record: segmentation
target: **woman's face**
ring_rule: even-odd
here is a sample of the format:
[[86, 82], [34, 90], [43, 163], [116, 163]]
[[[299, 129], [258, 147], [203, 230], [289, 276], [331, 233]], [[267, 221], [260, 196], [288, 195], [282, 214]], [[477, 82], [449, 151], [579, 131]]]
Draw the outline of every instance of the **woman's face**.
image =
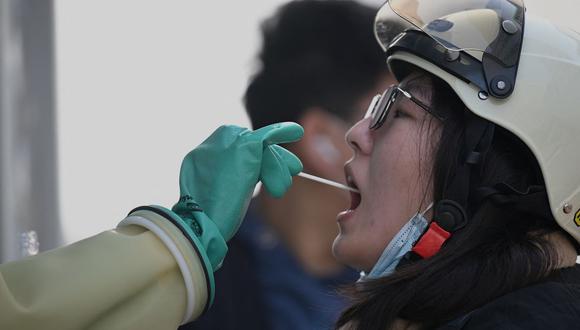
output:
[[[333, 253], [340, 262], [367, 272], [372, 268], [386, 246], [408, 220], [418, 212], [423, 211], [432, 202], [432, 158], [434, 139], [438, 140], [438, 134], [440, 123], [427, 112], [403, 95], [399, 95], [396, 102], [392, 106], [383, 125], [376, 130], [369, 130], [369, 118], [362, 119], [350, 129], [345, 136], [355, 155], [345, 164], [346, 179], [360, 190], [360, 197], [353, 193], [350, 209], [338, 215], [339, 233], [333, 244]], [[431, 81], [412, 74], [399, 85], [429, 107], [431, 103]], [[424, 216], [430, 219], [430, 211]]]

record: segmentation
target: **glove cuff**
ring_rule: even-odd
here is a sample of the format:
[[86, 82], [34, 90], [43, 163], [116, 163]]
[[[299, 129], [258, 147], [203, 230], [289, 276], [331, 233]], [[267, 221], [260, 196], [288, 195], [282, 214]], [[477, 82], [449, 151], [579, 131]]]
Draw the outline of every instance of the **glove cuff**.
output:
[[221, 267], [222, 262], [228, 250], [226, 242], [216, 223], [210, 218], [193, 199], [190, 195], [183, 195], [177, 204], [173, 206], [172, 211], [176, 215], [187, 225], [201, 242], [209, 258], [214, 272]]
[[186, 221], [170, 210], [159, 206], [143, 206], [132, 210], [129, 214], [118, 226], [138, 225], [149, 230], [159, 238], [174, 256], [182, 274], [187, 292], [187, 303], [183, 323], [189, 322], [197, 318], [206, 311], [213, 303], [215, 292], [214, 268], [207, 253], [206, 248], [200, 239], [193, 232]]

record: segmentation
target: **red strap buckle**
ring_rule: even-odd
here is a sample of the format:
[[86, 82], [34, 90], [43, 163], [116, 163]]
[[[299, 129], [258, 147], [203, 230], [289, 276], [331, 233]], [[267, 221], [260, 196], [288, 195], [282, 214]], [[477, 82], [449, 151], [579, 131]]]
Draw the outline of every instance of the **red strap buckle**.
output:
[[442, 228], [434, 221], [432, 221], [428, 229], [415, 245], [412, 250], [414, 252], [418, 255], [425, 259], [429, 258], [436, 254], [440, 249], [447, 239], [451, 238], [451, 234]]

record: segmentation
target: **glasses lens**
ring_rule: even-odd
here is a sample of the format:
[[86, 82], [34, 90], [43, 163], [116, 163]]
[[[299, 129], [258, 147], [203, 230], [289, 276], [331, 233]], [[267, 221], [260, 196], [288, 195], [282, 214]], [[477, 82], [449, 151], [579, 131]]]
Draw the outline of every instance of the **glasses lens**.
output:
[[396, 86], [392, 86], [382, 94], [380, 99], [375, 107], [372, 112], [370, 124], [370, 129], [376, 129], [380, 128], [383, 124], [387, 116], [392, 103], [394, 102], [394, 98], [397, 98], [395, 93], [397, 90]]

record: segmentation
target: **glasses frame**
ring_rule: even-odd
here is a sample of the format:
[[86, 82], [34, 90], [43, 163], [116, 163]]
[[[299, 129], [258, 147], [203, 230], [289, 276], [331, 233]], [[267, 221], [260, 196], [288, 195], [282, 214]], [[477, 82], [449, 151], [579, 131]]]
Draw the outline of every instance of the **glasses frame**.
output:
[[431, 108], [415, 97], [410, 93], [401, 88], [397, 85], [392, 85], [381, 94], [375, 96], [371, 102], [371, 103], [364, 118], [371, 117], [371, 120], [369, 124], [369, 129], [375, 130], [381, 127], [384, 123], [389, 113], [392, 106], [396, 101], [398, 96], [402, 94], [407, 98], [427, 112], [440, 120], [444, 119], [433, 112]]

